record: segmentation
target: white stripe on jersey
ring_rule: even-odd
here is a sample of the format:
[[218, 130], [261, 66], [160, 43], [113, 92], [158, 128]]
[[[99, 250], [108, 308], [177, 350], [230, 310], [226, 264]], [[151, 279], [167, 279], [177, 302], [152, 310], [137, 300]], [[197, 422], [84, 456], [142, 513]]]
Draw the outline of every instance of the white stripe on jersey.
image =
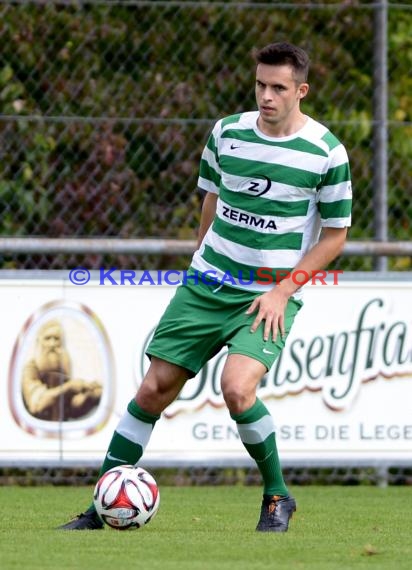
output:
[[268, 267], [273, 268], [294, 267], [297, 263], [301, 256], [300, 250], [259, 250], [235, 243], [223, 238], [210, 229], [200, 249], [202, 253], [205, 245], [209, 245], [216, 253], [224, 255], [234, 261], [255, 267]]
[[321, 221], [321, 226], [323, 227], [338, 228], [342, 228], [344, 224], [348, 223], [347, 222], [347, 218], [325, 218], [327, 219], [322, 218]]
[[213, 182], [200, 177], [199, 176], [198, 183], [198, 187], [207, 191], [212, 193], [219, 194], [220, 189]]
[[205, 147], [203, 152], [202, 157], [214, 170], [219, 171], [219, 166], [216, 160], [216, 157], [214, 152], [207, 147]]
[[[325, 156], [316, 155], [296, 150], [292, 151], [288, 148], [268, 145], [263, 143], [254, 142], [253, 144], [240, 141], [236, 139], [228, 138], [224, 138], [224, 143], [219, 149], [219, 154], [224, 154], [233, 158], [239, 158], [253, 161], [257, 159], [260, 162], [271, 164], [275, 167], [279, 165], [292, 168], [299, 168], [300, 165], [310, 164], [310, 171], [314, 173], [323, 174], [325, 165]], [[231, 149], [230, 141], [233, 141], [233, 145], [238, 145], [235, 149]]]
[[[339, 184], [324, 186], [322, 189], [322, 194], [321, 198], [323, 203], [328, 203], [337, 201], [341, 200], [345, 190], [348, 195], [348, 182], [344, 182]], [[352, 196], [346, 195], [344, 199], [348, 199]]]

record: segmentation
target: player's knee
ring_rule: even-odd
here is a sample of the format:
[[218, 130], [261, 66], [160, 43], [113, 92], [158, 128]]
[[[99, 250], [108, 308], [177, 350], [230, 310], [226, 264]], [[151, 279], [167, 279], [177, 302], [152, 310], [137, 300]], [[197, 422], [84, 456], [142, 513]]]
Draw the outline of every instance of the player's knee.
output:
[[145, 378], [137, 392], [137, 398], [142, 399], [149, 400], [153, 400], [161, 396], [169, 390], [170, 386], [169, 382], [161, 377], [155, 376], [151, 376]]
[[253, 403], [254, 396], [250, 394], [244, 390], [239, 386], [235, 384], [227, 384], [222, 387], [222, 391], [225, 402], [230, 413], [234, 414], [238, 414], [243, 412], [249, 408]]
[[175, 365], [156, 359], [151, 365], [137, 393], [136, 398], [137, 402], [168, 402], [174, 399], [182, 388], [188, 376], [187, 371]]

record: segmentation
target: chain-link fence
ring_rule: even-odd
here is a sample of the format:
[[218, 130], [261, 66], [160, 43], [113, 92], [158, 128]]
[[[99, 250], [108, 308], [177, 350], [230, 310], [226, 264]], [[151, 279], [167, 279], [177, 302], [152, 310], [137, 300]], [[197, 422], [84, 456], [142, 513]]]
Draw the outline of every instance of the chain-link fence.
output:
[[[328, 125], [344, 143], [350, 155], [354, 184], [354, 207], [350, 240], [376, 238], [377, 208], [384, 213], [385, 232], [390, 240], [411, 240], [412, 85], [412, 6], [408, 3], [341, 1], [249, 2], [131, 1], [0, 1], [0, 166], [1, 236], [164, 238], [194, 239], [199, 219], [201, 197], [195, 191], [200, 154], [213, 122], [221, 116], [255, 108], [253, 50], [272, 41], [287, 40], [305, 47], [311, 55], [310, 93], [304, 104], [304, 111]], [[187, 266], [188, 257], [167, 255], [50, 255], [31, 253], [3, 254], [1, 268], [63, 268], [80, 263], [93, 269], [106, 264], [143, 269]], [[341, 258], [340, 267], [351, 270], [372, 268], [372, 257]], [[383, 125], [389, 152], [378, 155], [376, 129]], [[411, 269], [411, 257], [391, 258], [391, 269]], [[383, 189], [376, 188], [376, 174], [384, 161]], [[376, 111], [383, 103], [385, 114], [379, 126]], [[381, 190], [385, 193], [377, 206], [376, 197]], [[388, 83], [378, 83], [387, 72]], [[388, 112], [384, 96], [387, 90]]]
[[[306, 466], [284, 467], [283, 472], [286, 482], [293, 485], [308, 485], [312, 484], [366, 485], [380, 486], [393, 485], [412, 485], [412, 468], [399, 466], [368, 467], [362, 466], [341, 465], [322, 467]], [[150, 466], [150, 471], [155, 477], [160, 486], [169, 485], [177, 486], [202, 485], [236, 485], [261, 486], [261, 476], [257, 468], [233, 467], [220, 468], [212, 467], [186, 467], [162, 468]], [[19, 485], [23, 486], [34, 485], [95, 485], [99, 470], [90, 466], [86, 467], [60, 467], [42, 466], [40, 467], [0, 467], [0, 485]]]

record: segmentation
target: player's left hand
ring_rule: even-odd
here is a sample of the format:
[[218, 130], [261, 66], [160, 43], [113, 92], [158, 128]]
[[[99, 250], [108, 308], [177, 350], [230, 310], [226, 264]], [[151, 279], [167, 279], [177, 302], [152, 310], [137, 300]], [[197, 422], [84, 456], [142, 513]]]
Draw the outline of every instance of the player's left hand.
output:
[[286, 306], [289, 298], [280, 290], [276, 288], [255, 298], [251, 305], [245, 313], [249, 315], [258, 311], [255, 319], [252, 324], [250, 331], [254, 333], [257, 329], [262, 321], [265, 321], [263, 334], [264, 342], [268, 340], [271, 332], [273, 342], [275, 342], [279, 331], [283, 338], [285, 335], [285, 323], [284, 318]]

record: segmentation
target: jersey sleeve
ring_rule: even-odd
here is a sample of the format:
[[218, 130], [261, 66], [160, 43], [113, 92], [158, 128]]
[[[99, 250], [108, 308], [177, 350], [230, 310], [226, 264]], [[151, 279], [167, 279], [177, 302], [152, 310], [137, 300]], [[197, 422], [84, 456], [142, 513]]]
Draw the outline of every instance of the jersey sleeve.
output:
[[331, 152], [327, 171], [324, 176], [319, 190], [317, 199], [321, 222], [321, 227], [341, 228], [350, 227], [351, 223], [352, 197], [352, 189], [350, 167], [347, 154], [343, 145], [339, 143]]
[[215, 125], [211, 133], [205, 146], [201, 157], [200, 164], [198, 182], [198, 187], [204, 191], [219, 194], [221, 175], [221, 171], [219, 163], [218, 147], [218, 143], [221, 131], [221, 121], [218, 121]]

